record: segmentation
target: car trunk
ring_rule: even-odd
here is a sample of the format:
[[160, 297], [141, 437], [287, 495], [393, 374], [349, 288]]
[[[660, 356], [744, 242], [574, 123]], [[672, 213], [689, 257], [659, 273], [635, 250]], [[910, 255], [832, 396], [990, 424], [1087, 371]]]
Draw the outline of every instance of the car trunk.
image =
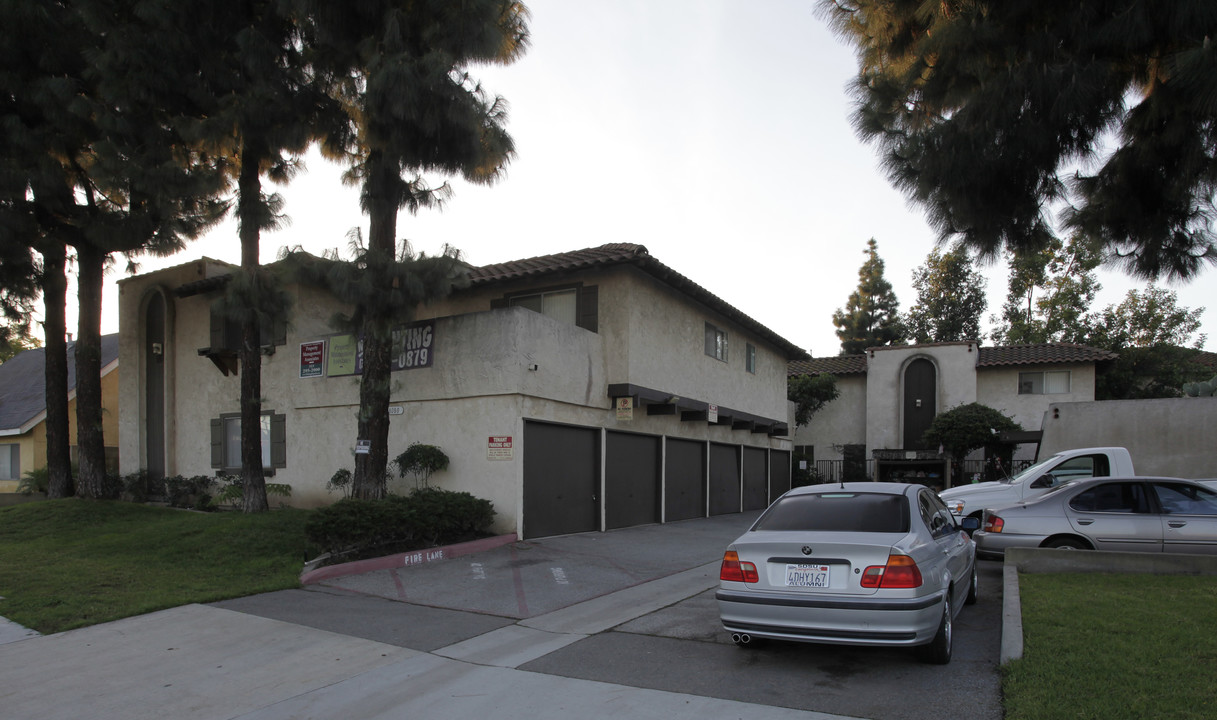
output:
[[752, 532], [733, 546], [742, 562], [752, 562], [758, 570], [759, 582], [743, 585], [748, 591], [787, 592], [794, 594], [873, 595], [877, 589], [861, 587], [862, 572], [868, 567], [886, 565], [890, 552], [906, 535], [899, 533], [784, 532]]

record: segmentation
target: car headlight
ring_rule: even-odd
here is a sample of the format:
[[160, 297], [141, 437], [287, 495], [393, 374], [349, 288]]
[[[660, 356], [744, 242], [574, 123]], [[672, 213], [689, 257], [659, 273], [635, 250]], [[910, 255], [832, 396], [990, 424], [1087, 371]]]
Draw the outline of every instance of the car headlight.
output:
[[950, 511], [954, 515], [962, 515], [966, 503], [962, 500], [954, 500], [946, 503]]

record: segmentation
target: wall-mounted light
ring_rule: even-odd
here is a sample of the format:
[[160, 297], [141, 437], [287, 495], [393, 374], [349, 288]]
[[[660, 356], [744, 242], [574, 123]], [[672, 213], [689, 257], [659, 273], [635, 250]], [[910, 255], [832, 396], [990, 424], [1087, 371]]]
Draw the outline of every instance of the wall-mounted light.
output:
[[534, 363], [535, 364], [529, 364], [526, 368], [530, 371], [536, 371], [539, 369], [539, 365]]
[[159, 356], [163, 354], [163, 347], [161, 343], [153, 342], [151, 348], [153, 354]]
[[919, 408], [922, 407], [922, 400], [919, 398], [915, 400], [915, 407]]

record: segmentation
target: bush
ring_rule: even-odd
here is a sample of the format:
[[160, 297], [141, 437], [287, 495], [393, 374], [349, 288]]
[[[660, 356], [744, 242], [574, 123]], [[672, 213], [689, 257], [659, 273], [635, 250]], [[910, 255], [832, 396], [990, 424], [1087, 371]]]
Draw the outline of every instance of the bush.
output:
[[23, 495], [30, 495], [36, 492], [45, 494], [49, 487], [49, 471], [47, 467], [42, 467], [25, 472], [17, 487], [17, 492]]
[[[243, 498], [243, 480], [240, 476], [227, 475], [215, 478], [222, 485], [211, 502], [212, 505], [220, 505], [241, 506]], [[276, 496], [290, 497], [292, 492], [290, 484], [265, 482], [265, 488], [268, 496]]]
[[440, 447], [416, 442], [411, 444], [407, 450], [399, 455], [394, 461], [402, 478], [412, 474], [415, 478], [416, 486], [427, 487], [431, 475], [448, 467], [450, 460]]
[[352, 553], [371, 556], [459, 542], [485, 535], [494, 517], [493, 504], [488, 500], [476, 498], [469, 493], [427, 488], [402, 496], [392, 496], [379, 500], [348, 498], [314, 512], [306, 523], [305, 531], [310, 542], [335, 555]]
[[211, 490], [216, 482], [216, 478], [209, 476], [194, 476], [187, 479], [179, 475], [165, 479], [165, 483], [167, 502], [172, 507], [205, 510], [211, 508], [212, 498]]

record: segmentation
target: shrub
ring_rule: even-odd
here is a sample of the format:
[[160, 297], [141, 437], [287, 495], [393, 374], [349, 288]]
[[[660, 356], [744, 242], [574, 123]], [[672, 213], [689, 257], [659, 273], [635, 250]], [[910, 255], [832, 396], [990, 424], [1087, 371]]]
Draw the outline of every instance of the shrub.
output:
[[327, 492], [332, 493], [336, 490], [341, 491], [344, 498], [350, 496], [353, 478], [351, 470], [344, 468], [336, 471], [326, 485]]
[[205, 510], [211, 507], [212, 496], [211, 491], [216, 482], [216, 478], [202, 475], [185, 478], [180, 475], [166, 478], [165, 482], [167, 501], [171, 507]]
[[36, 492], [44, 494], [47, 492], [49, 485], [49, 471], [47, 467], [42, 467], [25, 472], [17, 487], [17, 492], [23, 495], [30, 495]]
[[[211, 501], [212, 506], [220, 505], [241, 506], [243, 498], [243, 480], [240, 476], [226, 475], [215, 479], [222, 485]], [[290, 497], [292, 492], [290, 484], [266, 482], [265, 487], [268, 496], [275, 496]]]
[[427, 488], [402, 496], [392, 496], [379, 500], [348, 498], [314, 512], [306, 523], [305, 530], [310, 542], [335, 555], [353, 553], [370, 556], [458, 542], [484, 535], [494, 518], [493, 504], [488, 500], [476, 498], [469, 493]]
[[427, 487], [431, 475], [448, 467], [450, 460], [440, 447], [416, 442], [411, 444], [407, 450], [399, 455], [394, 461], [402, 478], [408, 475], [413, 475], [416, 480], [416, 487]]

